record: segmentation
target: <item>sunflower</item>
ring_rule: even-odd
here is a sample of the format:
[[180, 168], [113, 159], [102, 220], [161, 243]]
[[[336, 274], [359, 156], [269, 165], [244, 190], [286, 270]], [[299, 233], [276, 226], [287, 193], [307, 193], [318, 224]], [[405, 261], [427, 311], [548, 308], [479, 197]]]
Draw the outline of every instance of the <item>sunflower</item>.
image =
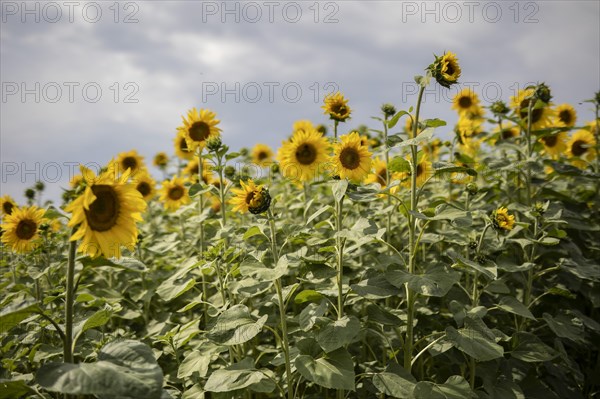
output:
[[[189, 162], [183, 171], [184, 174], [188, 176], [190, 181], [194, 182], [198, 182], [199, 168], [199, 163], [196, 157]], [[202, 159], [202, 179], [205, 184], [208, 184], [212, 181], [213, 177], [211, 165], [204, 159]]]
[[189, 195], [188, 190], [184, 185], [185, 179], [181, 177], [174, 176], [171, 180], [165, 180], [162, 184], [160, 200], [164, 202], [164, 205], [167, 210], [177, 210], [181, 206], [191, 203], [191, 199]]
[[504, 141], [520, 136], [520, 128], [515, 125], [508, 125], [502, 127], [502, 131], [498, 126], [494, 131], [494, 133], [490, 141], [493, 144], [497, 144]]
[[70, 179], [69, 184], [72, 189], [76, 189], [78, 186], [84, 182], [83, 176], [80, 174], [76, 174], [78, 175], [75, 175]]
[[129, 169], [131, 170], [130, 176], [135, 176], [138, 172], [142, 172], [146, 170], [146, 167], [143, 160], [143, 157], [138, 154], [136, 150], [131, 150], [131, 151], [118, 154], [117, 159], [118, 173], [123, 173]]
[[168, 155], [164, 152], [159, 152], [154, 156], [153, 161], [153, 165], [157, 167], [162, 170], [163, 170], [167, 167], [169, 160]]
[[435, 61], [427, 69], [431, 71], [432, 75], [440, 85], [447, 88], [451, 85], [457, 83], [461, 73], [461, 69], [458, 63], [458, 59], [454, 53], [449, 52], [440, 57], [435, 56]]
[[143, 173], [135, 177], [135, 186], [138, 191], [143, 195], [144, 200], [148, 201], [154, 197], [156, 192], [155, 187], [156, 183], [154, 179], [147, 173]]
[[[417, 173], [417, 187], [422, 187], [431, 176], [433, 168], [431, 163], [428, 157], [424, 153], [420, 158], [417, 164], [416, 175]], [[399, 179], [404, 187], [410, 187], [411, 183], [411, 172], [409, 171], [407, 172], [400, 172], [398, 175], [398, 181]]]
[[269, 192], [263, 185], [256, 185], [252, 179], [249, 179], [247, 183], [240, 181], [241, 189], [233, 188], [232, 192], [236, 195], [228, 202], [235, 207], [233, 210], [241, 213], [245, 213], [249, 211], [254, 214], [259, 214], [267, 211], [270, 205], [271, 199]]
[[515, 218], [514, 215], [510, 215], [505, 207], [500, 207], [492, 212], [492, 223], [493, 227], [497, 230], [504, 230], [508, 231], [512, 230], [515, 222]]
[[340, 141], [334, 144], [332, 162], [335, 167], [336, 174], [343, 178], [347, 178], [353, 181], [359, 182], [363, 180], [370, 171], [372, 162], [371, 155], [367, 146], [361, 145], [361, 139], [358, 133], [354, 132], [340, 137]]
[[16, 202], [9, 195], [5, 195], [1, 197], [0, 198], [0, 214], [3, 215], [11, 215], [11, 214], [17, 207]]
[[293, 133], [295, 133], [299, 131], [310, 131], [315, 129], [315, 128], [310, 120], [299, 120], [293, 123]]
[[327, 154], [329, 147], [329, 143], [322, 135], [312, 128], [310, 131], [299, 131], [293, 135], [291, 139], [283, 142], [281, 148], [279, 148], [277, 157], [280, 164], [280, 168], [281, 172], [285, 177], [302, 181], [308, 181], [314, 178], [321, 172], [320, 168], [324, 167], [329, 158]]
[[551, 135], [547, 135], [540, 138], [539, 141], [543, 143], [544, 147], [544, 152], [555, 160], [559, 155], [565, 152], [566, 146], [567, 133], [563, 131], [556, 134]]
[[574, 133], [566, 145], [566, 155], [570, 158], [577, 158], [572, 160], [572, 163], [579, 168], [584, 168], [586, 164], [583, 160], [590, 162], [596, 157], [596, 140], [592, 134], [592, 133], [585, 129], [581, 129]]
[[190, 160], [194, 158], [194, 153], [189, 150], [185, 136], [184, 132], [179, 132], [176, 136], [174, 141], [175, 149], [175, 153], [179, 158], [183, 159]]
[[440, 150], [443, 144], [441, 140], [438, 138], [436, 138], [432, 141], [427, 143], [423, 146], [423, 150], [424, 152], [429, 158], [434, 160], [438, 159]]
[[[535, 93], [534, 89], [528, 89], [524, 90], [519, 90], [517, 96], [511, 97], [511, 106], [517, 115], [527, 127], [528, 108], [531, 101], [535, 101], [534, 94]], [[552, 117], [554, 116], [554, 112], [548, 104], [544, 104], [540, 107], [536, 107], [534, 102], [531, 114], [531, 130], [537, 130], [549, 126], [550, 126]]]
[[117, 166], [113, 160], [105, 171], [98, 176], [83, 166], [79, 166], [87, 184], [84, 192], [67, 206], [65, 210], [73, 214], [67, 226], [74, 228], [78, 226], [77, 231], [71, 236], [70, 241], [82, 240], [78, 250], [93, 257], [99, 256], [120, 258], [121, 254], [120, 246], [125, 245], [131, 249], [137, 241], [137, 230], [136, 221], [142, 221], [141, 213], [145, 211], [147, 205], [140, 193], [133, 184], [127, 182], [130, 176], [130, 171], [125, 171], [119, 178], [114, 174]]
[[386, 187], [387, 179], [387, 172], [388, 174], [386, 162], [378, 157], [373, 160], [372, 165], [375, 173], [370, 173], [365, 179], [365, 184], [374, 183], [378, 183], [382, 189]]
[[467, 138], [462, 138], [460, 142], [457, 147], [460, 152], [472, 158], [475, 158], [481, 146], [483, 139], [477, 139], [473, 137], [469, 137]]
[[555, 114], [557, 119], [563, 126], [568, 127], [572, 127], [576, 124], [577, 114], [573, 106], [569, 104], [562, 104], [555, 107]]
[[484, 118], [470, 118], [464, 115], [460, 116], [456, 126], [456, 132], [458, 133], [461, 140], [470, 138], [483, 132], [483, 128]]
[[215, 113], [209, 110], [203, 109], [198, 110], [194, 108], [188, 111], [187, 118], [182, 116], [183, 125], [178, 127], [178, 131], [183, 132], [186, 140], [187, 146], [193, 153], [198, 149], [202, 149], [206, 146], [206, 141], [210, 138], [219, 136], [221, 129], [216, 126], [221, 122], [214, 117], [217, 117]]
[[47, 221], [43, 217], [46, 210], [33, 206], [20, 208], [13, 208], [10, 214], [6, 215], [4, 223], [0, 226], [3, 231], [1, 239], [2, 242], [10, 246], [14, 252], [21, 254], [29, 252], [39, 245], [39, 229], [41, 224]]
[[274, 154], [272, 150], [268, 145], [259, 143], [255, 145], [252, 151], [252, 162], [262, 167], [269, 166], [272, 162]]
[[476, 93], [468, 88], [464, 88], [454, 96], [453, 101], [452, 109], [455, 109], [460, 115], [465, 114], [477, 114], [481, 113], [480, 101]]
[[331, 119], [339, 122], [343, 122], [349, 118], [352, 111], [348, 105], [347, 106], [348, 100], [339, 92], [337, 92], [332, 94], [328, 94], [324, 99], [324, 104], [322, 108], [325, 114], [330, 116]]

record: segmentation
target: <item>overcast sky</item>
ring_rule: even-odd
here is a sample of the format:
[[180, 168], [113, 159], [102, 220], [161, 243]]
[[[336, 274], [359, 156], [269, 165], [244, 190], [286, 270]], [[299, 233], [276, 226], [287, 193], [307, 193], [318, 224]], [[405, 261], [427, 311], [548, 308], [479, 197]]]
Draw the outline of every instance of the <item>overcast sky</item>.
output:
[[[224, 142], [234, 149], [264, 141], [275, 149], [290, 132], [294, 120], [309, 119], [316, 123], [329, 123], [320, 108], [325, 94], [337, 88], [349, 99], [353, 118], [342, 127], [342, 133], [361, 124], [379, 128], [369, 116], [377, 115], [381, 104], [388, 101], [405, 110], [416, 102], [414, 75], [422, 74], [435, 55], [448, 50], [457, 53], [462, 70], [461, 87], [472, 86], [485, 104], [500, 99], [505, 101], [530, 82], [545, 81], [552, 89], [555, 104], [572, 103], [578, 112], [580, 123], [594, 118], [589, 104], [579, 104], [600, 89], [600, 1], [409, 2], [395, 1], [259, 1], [255, 2], [167, 1], [27, 2], [2, 0], [0, 46], [2, 94], [0, 115], [2, 172], [1, 192], [23, 202], [23, 190], [41, 178], [50, 187], [47, 196], [57, 199], [76, 163], [104, 164], [119, 152], [137, 149], [149, 163], [157, 151], [173, 152], [173, 137], [183, 115], [192, 107], [213, 109], [221, 120]], [[438, 134], [447, 138], [456, 118], [449, 106], [453, 92], [433, 85], [425, 97], [424, 116], [444, 118], [450, 126], [438, 130]]]

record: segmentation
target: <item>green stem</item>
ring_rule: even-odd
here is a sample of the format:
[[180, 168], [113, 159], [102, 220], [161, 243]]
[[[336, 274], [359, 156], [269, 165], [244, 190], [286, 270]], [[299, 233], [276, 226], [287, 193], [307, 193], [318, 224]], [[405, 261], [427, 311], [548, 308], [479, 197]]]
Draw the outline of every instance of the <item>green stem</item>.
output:
[[[386, 169], [385, 186], [389, 189], [390, 182], [389, 163], [389, 153], [390, 149], [387, 143], [388, 139], [388, 127], [387, 123], [388, 119], [387, 113], [384, 118], [384, 144], [385, 148], [384, 153]], [[392, 212], [393, 211], [389, 210], [386, 216], [386, 241], [391, 244], [391, 222]], [[387, 195], [387, 205], [388, 209], [391, 207], [392, 196]]]
[[343, 304], [344, 300], [343, 293], [343, 253], [345, 240], [338, 236], [342, 229], [342, 224], [343, 202], [344, 198], [343, 195], [339, 202], [336, 199], [336, 230], [337, 234], [336, 237], [337, 259], [337, 280], [338, 296], [337, 300], [338, 314], [338, 320], [342, 319], [344, 315]]
[[[198, 167], [198, 183], [201, 184], [203, 183], [203, 172], [202, 153], [202, 149], [199, 149], [197, 153]], [[200, 256], [203, 256], [204, 250], [204, 223], [201, 221], [199, 224], [199, 232], [200, 236], [199, 241]], [[198, 206], [198, 214], [200, 218], [203, 213], [204, 209], [204, 195], [199, 193]]]
[[526, 167], [526, 188], [527, 196], [526, 201], [527, 205], [531, 205], [531, 170], [529, 164], [529, 158], [531, 158], [532, 154], [531, 131], [531, 120], [534, 98], [531, 98], [528, 104], [528, 110], [526, 139], [527, 149], [527, 161], [528, 163]]
[[[75, 264], [75, 260], [77, 241], [71, 241], [69, 244], [69, 249], [67, 266], [66, 281], [65, 310], [65, 335], [63, 351], [64, 355], [64, 363], [73, 363], [73, 320], [74, 298], [74, 284]], [[75, 228], [72, 232], [75, 233]]]
[[226, 220], [225, 193], [225, 186], [224, 188], [225, 182], [223, 176], [223, 171], [226, 165], [222, 161], [222, 157], [218, 156], [218, 163], [219, 185], [219, 194], [221, 206], [220, 212], [221, 210], [222, 221], [223, 227], [225, 227], [227, 219]]
[[[275, 281], [275, 286], [278, 298], [281, 328], [282, 333], [281, 336], [281, 341], [283, 345], [283, 349], [285, 361], [287, 386], [287, 393], [288, 399], [293, 399], [293, 389], [290, 356], [287, 327], [286, 312], [285, 302], [283, 297], [281, 279], [277, 278]], [[271, 235], [272, 254], [275, 268], [279, 260], [279, 256], [276, 239], [276, 233], [274, 217], [271, 209], [269, 207], [268, 212], [268, 217], [270, 225]]]

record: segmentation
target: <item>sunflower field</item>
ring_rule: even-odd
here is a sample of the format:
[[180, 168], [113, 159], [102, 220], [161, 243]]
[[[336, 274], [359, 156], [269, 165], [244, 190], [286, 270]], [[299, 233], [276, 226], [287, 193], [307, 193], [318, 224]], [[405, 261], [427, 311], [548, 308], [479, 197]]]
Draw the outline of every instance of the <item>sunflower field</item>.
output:
[[143, 157], [135, 150], [120, 152], [99, 171], [81, 167], [59, 204], [35, 204], [45, 186], [41, 182], [27, 192], [28, 204], [17, 204], [8, 194], [1, 197], [0, 398], [198, 399], [205, 398], [457, 398], [600, 398], [600, 92], [590, 95], [588, 121], [581, 122], [571, 104], [556, 104], [546, 83], [529, 86], [505, 102], [482, 104], [475, 92], [463, 88], [453, 99], [456, 120], [421, 119], [423, 90], [434, 84], [446, 91], [461, 78], [458, 56], [448, 52], [436, 57], [415, 80], [421, 90], [404, 111], [386, 103], [373, 113], [372, 125], [355, 131], [347, 128], [353, 103], [338, 92], [325, 96], [321, 125], [300, 118], [277, 150], [260, 143], [250, 150], [231, 151], [214, 111], [192, 108], [173, 131], [174, 157], [162, 152], [154, 156], [153, 164], [163, 172], [159, 179], [150, 175]]

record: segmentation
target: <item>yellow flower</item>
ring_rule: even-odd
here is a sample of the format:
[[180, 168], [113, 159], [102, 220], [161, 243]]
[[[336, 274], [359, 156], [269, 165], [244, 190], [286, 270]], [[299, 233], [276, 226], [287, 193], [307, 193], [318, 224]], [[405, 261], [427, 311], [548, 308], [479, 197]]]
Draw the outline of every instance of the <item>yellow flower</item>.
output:
[[582, 129], [574, 133], [566, 145], [566, 153], [567, 157], [572, 158], [572, 163], [576, 166], [582, 169], [586, 167], [586, 161], [591, 162], [596, 157], [596, 140], [590, 131]]
[[[183, 171], [184, 174], [188, 176], [191, 182], [198, 182], [199, 168], [199, 164], [197, 158], [193, 158], [187, 165]], [[202, 161], [202, 179], [205, 184], [208, 184], [212, 181], [213, 177], [211, 165], [204, 159]]]
[[14, 252], [21, 254], [29, 252], [39, 245], [39, 226], [47, 220], [43, 218], [46, 211], [35, 206], [29, 206], [31, 207], [14, 208], [10, 211], [12, 212], [5, 217], [5, 220], [1, 227], [3, 231], [1, 241], [11, 247]]
[[216, 126], [221, 122], [214, 117], [217, 117], [215, 113], [209, 110], [203, 109], [198, 110], [194, 108], [188, 111], [187, 118], [182, 116], [183, 124], [177, 129], [185, 135], [187, 146], [192, 152], [204, 148], [208, 139], [219, 136], [221, 129]]
[[[427, 155], [422, 155], [420, 159], [417, 164], [416, 174], [417, 174], [416, 182], [418, 187], [422, 187], [426, 182], [432, 175], [433, 169], [432, 165]], [[411, 171], [401, 172], [398, 175], [398, 180], [400, 180], [402, 185], [406, 187], [411, 187]], [[408, 156], [406, 160], [409, 160]]]
[[534, 97], [535, 89], [527, 89], [525, 90], [519, 90], [517, 96], [511, 97], [511, 106], [523, 123], [523, 127], [526, 128], [527, 126], [528, 108], [531, 101], [534, 101], [531, 113], [531, 129], [536, 130], [550, 126], [555, 112], [551, 109], [550, 104], [545, 105], [537, 108]]
[[458, 94], [454, 96], [453, 101], [452, 109], [456, 110], [460, 115], [465, 114], [477, 114], [481, 113], [480, 105], [480, 101], [476, 93], [468, 88], [463, 88]]
[[329, 144], [325, 138], [319, 133], [313, 129], [308, 131], [299, 131], [293, 135], [291, 139], [283, 142], [281, 148], [279, 148], [277, 157], [280, 163], [280, 169], [282, 174], [287, 178], [302, 181], [308, 181], [316, 178], [323, 168], [327, 166]]
[[512, 230], [514, 225], [515, 221], [514, 215], [510, 215], [505, 207], [500, 207], [492, 212], [492, 223], [494, 228], [498, 230], [504, 230], [508, 231]]
[[267, 211], [270, 205], [271, 199], [269, 192], [263, 185], [256, 185], [253, 180], [249, 179], [247, 183], [240, 181], [241, 189], [233, 188], [232, 192], [236, 195], [228, 202], [235, 207], [233, 210], [241, 213], [245, 213], [249, 211], [254, 214], [259, 214]]
[[372, 162], [371, 155], [367, 146], [361, 145], [361, 139], [358, 133], [354, 132], [340, 137], [340, 141], [334, 144], [334, 154], [332, 158], [332, 162], [335, 167], [336, 172], [342, 179], [347, 178], [353, 181], [358, 182], [362, 181], [370, 171]]
[[347, 105], [348, 101], [340, 92], [337, 92], [332, 94], [328, 94], [324, 99], [324, 104], [322, 108], [325, 114], [330, 116], [331, 119], [336, 121], [343, 122], [349, 118], [351, 113], [351, 108]]
[[557, 159], [559, 155], [563, 153], [566, 149], [566, 145], [567, 133], [563, 131], [556, 134], [543, 136], [539, 140], [543, 143], [544, 147], [544, 152], [554, 159]]
[[[383, 160], [378, 157], [373, 160], [373, 169], [374, 173], [370, 173], [365, 179], [364, 182], [365, 184], [374, 183], [378, 183], [383, 190], [387, 187], [386, 182], [387, 166], [384, 159]], [[396, 172], [389, 172], [389, 178], [390, 182], [397, 180], [401, 180], [400, 173]], [[396, 193], [399, 187], [396, 185], [390, 189], [390, 193]]]
[[158, 152], [154, 157], [153, 161], [153, 165], [159, 168], [160, 169], [165, 169], [168, 164], [169, 159], [167, 154], [164, 152]]
[[164, 203], [165, 209], [174, 211], [183, 205], [189, 204], [191, 201], [188, 191], [184, 184], [185, 182], [185, 178], [175, 176], [170, 180], [166, 180], [162, 183], [162, 187], [160, 191], [160, 200]]
[[138, 154], [136, 150], [130, 150], [132, 151], [119, 153], [117, 157], [117, 162], [116, 166], [118, 167], [118, 173], [123, 173], [129, 169], [130, 169], [130, 176], [135, 176], [138, 172], [142, 172], [146, 170], [146, 167], [143, 160], [143, 157]]
[[5, 195], [1, 197], [0, 198], [0, 214], [3, 215], [11, 215], [11, 214], [17, 207], [16, 202], [9, 195]]
[[135, 177], [135, 184], [136, 188], [143, 196], [144, 200], [148, 201], [154, 197], [156, 193], [155, 187], [156, 183], [154, 179], [147, 173], [139, 174]]
[[108, 166], [106, 171], [97, 176], [90, 170], [83, 166], [79, 167], [87, 184], [84, 192], [64, 209], [73, 214], [68, 224], [69, 227], [78, 227], [76, 232], [71, 236], [70, 241], [82, 240], [78, 250], [93, 257], [99, 256], [120, 258], [121, 254], [120, 246], [124, 245], [132, 249], [137, 241], [137, 230], [136, 221], [142, 221], [141, 213], [145, 211], [147, 205], [140, 193], [133, 184], [127, 182], [130, 176], [130, 171], [125, 171], [119, 178], [116, 173], [117, 166], [113, 160]]
[[470, 138], [483, 132], [483, 128], [484, 118], [472, 118], [466, 117], [463, 113], [459, 118], [456, 128], [456, 130], [459, 134], [461, 140]]
[[252, 162], [262, 167], [268, 166], [272, 163], [273, 159], [273, 152], [269, 146], [265, 144], [256, 144], [252, 151]]
[[299, 131], [305, 131], [307, 132], [315, 129], [315, 128], [310, 120], [299, 120], [293, 123], [293, 133], [295, 133]]
[[449, 52], [440, 57], [436, 57], [435, 61], [427, 69], [431, 70], [432, 75], [440, 85], [449, 88], [453, 84], [457, 83], [461, 73], [461, 69], [458, 63], [458, 59], [454, 53]]
[[190, 160], [194, 158], [194, 153], [189, 150], [185, 136], [184, 132], [179, 132], [176, 136], [174, 141], [175, 153], [179, 158], [183, 159]]
[[72, 188], [74, 189], [84, 182], [83, 176], [80, 174], [76, 174], [78, 175], [75, 175], [71, 178], [69, 183], [71, 187]]
[[435, 160], [438, 159], [439, 155], [440, 149], [442, 146], [442, 141], [438, 138], [437, 138], [432, 141], [426, 144], [423, 148], [424, 153], [431, 159]]
[[576, 124], [577, 114], [573, 106], [569, 104], [560, 104], [555, 109], [555, 113], [556, 117], [562, 126], [568, 127], [572, 127]]

